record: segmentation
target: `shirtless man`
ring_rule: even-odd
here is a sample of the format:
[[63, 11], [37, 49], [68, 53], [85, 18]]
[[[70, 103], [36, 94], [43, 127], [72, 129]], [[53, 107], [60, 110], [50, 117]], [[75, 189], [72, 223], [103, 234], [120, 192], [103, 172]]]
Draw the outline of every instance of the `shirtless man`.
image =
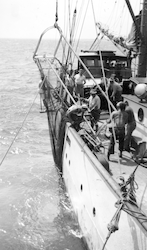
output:
[[117, 103], [121, 101], [122, 101], [123, 97], [122, 99], [122, 88], [119, 83], [115, 81], [115, 74], [112, 74], [110, 78], [110, 83], [109, 88], [112, 92], [111, 97], [110, 95], [110, 100], [112, 100], [112, 102], [114, 105], [115, 107]]
[[132, 134], [136, 127], [136, 122], [134, 112], [133, 110], [129, 105], [127, 101], [125, 103], [126, 106], [125, 110], [128, 114], [128, 123], [126, 128], [126, 132], [124, 144], [124, 149], [129, 152], [130, 152], [130, 146], [131, 138]]
[[[106, 122], [109, 123], [112, 121], [114, 121], [114, 130], [116, 138], [117, 139], [119, 140], [119, 145], [120, 155], [119, 155], [122, 159], [122, 152], [124, 148], [125, 130], [125, 126], [128, 122], [128, 115], [126, 111], [125, 112], [125, 107], [126, 107], [125, 103], [121, 102], [120, 102], [118, 106], [117, 105], [118, 110], [111, 113], [111, 118]], [[109, 161], [110, 157], [110, 154], [114, 154], [114, 151], [115, 141], [113, 133], [112, 133], [110, 139], [110, 143], [108, 149], [108, 154], [107, 156]], [[113, 132], [113, 130], [111, 131]]]

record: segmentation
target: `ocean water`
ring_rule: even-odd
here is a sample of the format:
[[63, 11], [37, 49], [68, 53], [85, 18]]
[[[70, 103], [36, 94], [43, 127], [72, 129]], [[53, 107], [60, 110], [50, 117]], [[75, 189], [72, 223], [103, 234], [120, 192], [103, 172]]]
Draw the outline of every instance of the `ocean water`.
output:
[[35, 47], [38, 40], [27, 40], [1, 39], [0, 42], [0, 128], [0, 250], [81, 250], [85, 249], [81, 239], [82, 237], [65, 189], [53, 161], [49, 137], [47, 121], [45, 113], [40, 113], [40, 101], [38, 93], [39, 74], [37, 68], [32, 58]]

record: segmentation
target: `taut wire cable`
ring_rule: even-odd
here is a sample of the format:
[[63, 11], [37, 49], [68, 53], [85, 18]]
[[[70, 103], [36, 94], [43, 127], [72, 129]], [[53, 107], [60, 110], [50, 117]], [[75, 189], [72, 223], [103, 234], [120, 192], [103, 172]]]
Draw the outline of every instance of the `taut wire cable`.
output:
[[38, 95], [38, 90], [37, 93], [28, 111], [21, 125], [16, 134], [8, 148], [0, 163], [0, 167], [1, 166], [5, 159], [9, 151], [16, 139], [19, 133], [23, 127], [24, 124], [31, 110]]

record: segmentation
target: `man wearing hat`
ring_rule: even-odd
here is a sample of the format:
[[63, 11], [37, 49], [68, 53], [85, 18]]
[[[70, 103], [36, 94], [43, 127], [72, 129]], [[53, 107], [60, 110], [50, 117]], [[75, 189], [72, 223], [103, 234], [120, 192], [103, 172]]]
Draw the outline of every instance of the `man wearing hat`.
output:
[[99, 119], [101, 110], [100, 109], [101, 105], [101, 101], [99, 96], [97, 94], [97, 90], [95, 89], [91, 89], [90, 94], [90, 96], [88, 100], [87, 99], [88, 103], [89, 109], [91, 113], [92, 117], [91, 122], [92, 129], [93, 128], [95, 124], [96, 131], [96, 133], [98, 129], [98, 125], [97, 123]]

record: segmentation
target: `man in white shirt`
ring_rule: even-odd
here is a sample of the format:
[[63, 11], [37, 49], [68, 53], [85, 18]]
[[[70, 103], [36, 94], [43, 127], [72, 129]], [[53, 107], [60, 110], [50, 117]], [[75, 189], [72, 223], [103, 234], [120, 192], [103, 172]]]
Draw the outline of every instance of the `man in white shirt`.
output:
[[86, 82], [86, 78], [84, 74], [83, 73], [83, 69], [80, 69], [78, 75], [77, 73], [74, 77], [75, 81], [75, 91], [77, 96], [84, 98], [84, 85]]
[[101, 100], [99, 96], [97, 94], [97, 90], [95, 89], [91, 89], [90, 94], [90, 96], [88, 100], [89, 105], [89, 109], [90, 111], [92, 116], [91, 123], [92, 128], [93, 128], [95, 124], [96, 131], [96, 133], [98, 129], [98, 125], [97, 123], [100, 117], [100, 114], [101, 110], [100, 111], [101, 105]]

